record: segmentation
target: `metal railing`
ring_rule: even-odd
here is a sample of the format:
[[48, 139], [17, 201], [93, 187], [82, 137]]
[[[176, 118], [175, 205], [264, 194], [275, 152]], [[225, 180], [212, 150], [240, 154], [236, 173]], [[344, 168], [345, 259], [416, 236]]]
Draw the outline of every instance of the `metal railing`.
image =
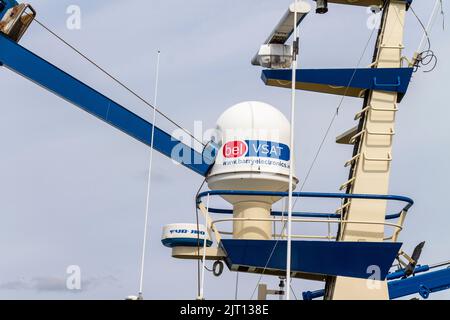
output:
[[[400, 233], [403, 229], [403, 225], [407, 214], [409, 210], [413, 205], [414, 201], [408, 197], [395, 195], [346, 194], [335, 193], [294, 192], [293, 197], [298, 198], [339, 199], [342, 201], [346, 200], [350, 201], [355, 199], [366, 200], [390, 201], [404, 203], [404, 207], [398, 212], [387, 214], [384, 222], [376, 221], [367, 221], [345, 220], [341, 214], [335, 213], [293, 212], [292, 223], [315, 224], [328, 224], [328, 235], [291, 235], [295, 239], [337, 240], [337, 237], [331, 234], [331, 225], [339, 225], [341, 228], [348, 224], [375, 225], [394, 228], [392, 236], [384, 238], [385, 241], [391, 241], [396, 242]], [[202, 203], [202, 199], [206, 197], [217, 196], [266, 196], [283, 198], [288, 196], [287, 192], [253, 191], [223, 190], [216, 190], [214, 191], [207, 191], [199, 194], [196, 200], [199, 207], [207, 218], [208, 223], [208, 227], [216, 236], [216, 240], [220, 241], [222, 235], [231, 235], [234, 233], [227, 231], [220, 231], [217, 226], [226, 222], [245, 221], [251, 221], [260, 222], [269, 221], [275, 223], [281, 223], [286, 222], [286, 213], [281, 211], [271, 211], [271, 218], [229, 218], [212, 220], [210, 214], [232, 215], [234, 211], [229, 209], [209, 208]], [[272, 238], [283, 238], [286, 234], [273, 232]], [[399, 219], [395, 224], [387, 221]]]

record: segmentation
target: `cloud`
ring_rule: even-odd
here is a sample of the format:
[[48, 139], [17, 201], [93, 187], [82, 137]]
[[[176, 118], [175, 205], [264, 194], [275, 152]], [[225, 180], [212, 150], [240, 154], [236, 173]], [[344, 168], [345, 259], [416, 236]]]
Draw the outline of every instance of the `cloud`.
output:
[[15, 280], [13, 281], [5, 282], [1, 284], [0, 285], [0, 289], [3, 290], [19, 290], [30, 289], [30, 284], [26, 282], [23, 280]]
[[82, 286], [81, 290], [69, 290], [66, 286], [66, 278], [62, 277], [48, 276], [39, 276], [28, 279], [22, 279], [5, 282], [0, 284], [0, 290], [15, 291], [21, 291], [26, 290], [40, 292], [68, 292], [79, 293], [83, 291], [90, 290], [98, 287], [114, 285], [118, 282], [116, 277], [109, 275], [108, 276], [92, 277], [82, 280]]

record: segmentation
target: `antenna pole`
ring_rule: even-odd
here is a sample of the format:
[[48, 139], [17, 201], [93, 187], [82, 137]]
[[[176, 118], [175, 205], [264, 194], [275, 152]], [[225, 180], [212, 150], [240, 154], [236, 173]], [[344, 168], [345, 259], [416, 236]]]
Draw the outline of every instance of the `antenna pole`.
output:
[[[287, 244], [286, 278], [286, 285], [289, 289], [291, 282], [291, 259], [292, 237], [292, 221], [293, 191], [294, 185], [293, 187], [294, 160], [295, 126], [295, 114], [296, 92], [296, 72], [297, 66], [298, 44], [298, 40], [297, 19], [298, 15], [297, 8], [298, 0], [295, 0], [294, 5], [295, 6], [294, 13], [294, 34], [293, 32], [294, 41], [292, 49], [293, 60], [292, 67], [292, 81], [291, 104], [291, 116], [290, 123], [291, 121], [290, 144], [290, 158], [289, 181], [288, 209]], [[286, 300], [290, 300], [290, 290], [286, 290], [286, 294], [285, 296]]]
[[143, 288], [145, 265], [145, 258], [147, 242], [149, 222], [150, 200], [151, 187], [152, 169], [153, 160], [154, 142], [154, 137], [156, 122], [157, 105], [158, 93], [159, 75], [160, 59], [160, 52], [158, 49], [157, 58], [156, 76], [155, 89], [154, 100], [153, 117], [151, 135], [151, 143], [148, 176], [147, 194], [146, 203], [145, 219], [144, 228], [144, 232], [142, 252], [141, 260], [140, 279], [138, 300], [143, 300]]
[[[202, 264], [201, 283], [200, 294], [198, 298], [198, 300], [204, 300], [204, 287], [205, 281], [206, 261], [206, 254], [207, 246], [206, 246], [208, 235], [207, 229], [206, 227], [203, 243], [203, 247]], [[209, 214], [210, 202], [210, 196], [208, 193], [207, 202], [207, 211]], [[207, 221], [205, 221], [205, 225], [207, 225]], [[207, 219], [206, 216], [205, 219]]]

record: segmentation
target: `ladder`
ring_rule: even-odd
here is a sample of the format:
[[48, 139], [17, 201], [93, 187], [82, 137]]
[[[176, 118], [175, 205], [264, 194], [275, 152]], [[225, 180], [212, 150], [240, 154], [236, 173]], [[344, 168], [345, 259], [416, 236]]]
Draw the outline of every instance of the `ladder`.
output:
[[[357, 193], [380, 194], [388, 194], [391, 164], [393, 160], [392, 151], [393, 140], [395, 135], [395, 123], [399, 100], [398, 93], [378, 90], [365, 91], [363, 109], [355, 115], [355, 120], [359, 121], [358, 126], [348, 131], [337, 139], [338, 143], [350, 144], [354, 146], [352, 158], [345, 163], [345, 167], [350, 167], [349, 179], [339, 187], [349, 194]], [[403, 1], [389, 1], [383, 11], [382, 24], [378, 36], [372, 68], [396, 68], [401, 67], [403, 43], [403, 35], [405, 16], [408, 4]], [[368, 286], [367, 280], [332, 277], [327, 282], [325, 299], [339, 300], [344, 299], [371, 299], [389, 300], [387, 281], [374, 281], [375, 286]], [[358, 199], [350, 199], [343, 202], [341, 207], [337, 210], [345, 220], [370, 220], [384, 221], [387, 204], [382, 202], [362, 201]], [[355, 224], [343, 225], [338, 231], [338, 241], [359, 241], [370, 242], [383, 241], [385, 231], [383, 226], [367, 226]], [[401, 86], [400, 77], [397, 83], [382, 83], [374, 77], [374, 82], [377, 88]]]

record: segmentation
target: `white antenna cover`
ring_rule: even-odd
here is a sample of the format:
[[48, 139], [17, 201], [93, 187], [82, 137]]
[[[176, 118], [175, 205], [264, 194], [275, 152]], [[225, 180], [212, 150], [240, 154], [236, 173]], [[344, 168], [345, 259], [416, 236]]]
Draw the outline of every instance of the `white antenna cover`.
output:
[[224, 112], [217, 122], [217, 128], [220, 135], [221, 145], [214, 165], [207, 180], [209, 187], [213, 190], [246, 190], [269, 191], [284, 191], [288, 190], [290, 158], [290, 124], [287, 118], [277, 109], [266, 103], [254, 101], [249, 101], [235, 105]]

